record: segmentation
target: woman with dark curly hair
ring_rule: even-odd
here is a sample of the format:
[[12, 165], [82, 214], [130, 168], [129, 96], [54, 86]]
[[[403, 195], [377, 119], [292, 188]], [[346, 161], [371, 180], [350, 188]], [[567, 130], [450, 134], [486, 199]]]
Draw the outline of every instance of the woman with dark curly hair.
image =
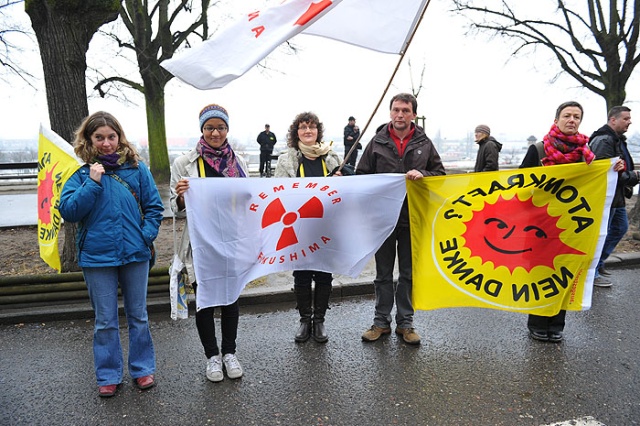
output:
[[149, 169], [141, 162], [135, 149], [128, 141], [120, 124], [110, 113], [96, 112], [85, 119], [77, 131], [74, 143], [76, 154], [86, 163], [66, 181], [60, 200], [60, 212], [65, 221], [79, 224], [76, 238], [78, 263], [82, 269], [95, 317], [93, 344], [95, 370], [101, 398], [114, 395], [123, 378], [124, 363], [119, 331], [118, 304], [118, 286], [122, 293], [129, 334], [128, 367], [130, 376], [141, 390], [155, 386], [154, 374], [156, 367], [155, 352], [149, 328], [146, 300], [151, 249], [163, 217], [164, 207]]
[[[324, 128], [317, 115], [310, 112], [304, 112], [297, 115], [290, 126], [287, 137], [289, 149], [279, 156], [275, 172], [275, 177], [322, 177], [327, 176], [340, 165], [341, 160], [337, 154], [331, 150], [331, 146], [323, 141]], [[327, 272], [306, 270], [293, 271], [294, 281], [294, 290], [300, 317], [300, 325], [295, 336], [295, 342], [305, 342], [311, 335], [317, 342], [324, 343], [328, 338], [324, 324], [325, 316], [332, 288], [332, 274]], [[315, 281], [315, 288], [312, 295], [311, 281]], [[334, 174], [341, 175], [341, 171]]]

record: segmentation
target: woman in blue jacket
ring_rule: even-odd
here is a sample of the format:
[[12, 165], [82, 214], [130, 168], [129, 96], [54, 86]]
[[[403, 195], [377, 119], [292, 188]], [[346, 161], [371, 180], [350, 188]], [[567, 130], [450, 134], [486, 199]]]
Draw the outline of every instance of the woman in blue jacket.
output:
[[85, 119], [77, 131], [74, 143], [76, 154], [86, 163], [70, 177], [63, 188], [59, 209], [65, 221], [78, 223], [76, 240], [78, 263], [82, 269], [95, 315], [93, 346], [95, 371], [101, 397], [113, 396], [123, 377], [123, 356], [119, 333], [118, 304], [118, 284], [122, 292], [129, 333], [128, 370], [136, 385], [142, 390], [155, 386], [155, 354], [149, 327], [146, 303], [149, 265], [152, 254], [151, 246], [157, 236], [164, 209], [158, 191], [148, 168], [141, 162], [135, 149], [127, 140], [120, 124], [110, 113], [96, 112]]

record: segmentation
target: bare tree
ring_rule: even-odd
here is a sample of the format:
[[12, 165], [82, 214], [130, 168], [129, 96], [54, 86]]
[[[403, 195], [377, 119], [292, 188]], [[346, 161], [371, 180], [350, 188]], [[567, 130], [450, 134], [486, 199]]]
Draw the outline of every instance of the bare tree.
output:
[[[422, 67], [417, 85], [414, 81], [413, 69], [411, 59], [408, 60], [408, 65], [410, 77], [411, 88], [411, 92], [415, 98], [418, 98], [419, 94], [424, 86], [423, 87], [424, 76], [426, 69], [426, 63], [423, 61]], [[416, 116], [414, 122], [424, 128], [425, 126], [426, 117], [424, 116]]]
[[[86, 55], [91, 39], [100, 26], [117, 18], [120, 5], [119, 0], [89, 0], [72, 2], [56, 0], [26, 0], [25, 9], [31, 20], [39, 45], [44, 74], [49, 115], [52, 130], [68, 141], [74, 140], [74, 131], [88, 114], [88, 104], [86, 86]], [[75, 243], [75, 225], [65, 224], [65, 239], [62, 258], [62, 271], [78, 270]]]
[[423, 87], [424, 76], [426, 69], [426, 64], [424, 61], [423, 63], [419, 78], [419, 82], [417, 84], [414, 82], [413, 69], [410, 58], [408, 61], [408, 66], [410, 75], [411, 91], [414, 97], [418, 98], [419, 94]]
[[[142, 93], [145, 98], [149, 147], [150, 168], [157, 183], [169, 183], [170, 167], [166, 139], [165, 108], [165, 86], [174, 76], [160, 66], [161, 62], [172, 57], [178, 48], [188, 42], [189, 37], [194, 35], [203, 40], [208, 38], [208, 25], [207, 12], [211, 0], [201, 0], [198, 12], [194, 13], [193, 0], [184, 0], [171, 2], [167, 0], [157, 0], [153, 2], [138, 0], [124, 0], [120, 12], [120, 16], [132, 39], [125, 40], [118, 34], [109, 34], [122, 47], [135, 53], [142, 83], [119, 76], [107, 77], [98, 82], [95, 88], [104, 97], [107, 93], [108, 87], [112, 84], [128, 86]], [[172, 29], [178, 26], [176, 22], [182, 14], [197, 13], [197, 20], [187, 20], [184, 29]], [[174, 4], [172, 11], [169, 7]]]
[[[560, 68], [584, 87], [605, 99], [607, 110], [616, 105], [622, 105], [626, 98], [626, 85], [640, 60], [637, 52], [640, 29], [640, 0], [610, 0], [606, 3], [599, 0], [589, 0], [571, 3], [565, 0], [557, 0], [553, 2], [521, 2], [501, 0], [488, 1], [454, 0], [454, 10], [471, 18], [473, 28], [509, 38], [515, 42], [514, 55], [540, 47], [548, 50], [557, 61]], [[535, 3], [533, 15], [539, 18], [525, 18], [522, 12], [515, 11], [522, 5], [530, 10]], [[546, 4], [555, 4], [555, 13], [551, 13]]]
[[8, 17], [9, 9], [13, 7], [19, 7], [25, 0], [0, 0], [0, 67], [3, 69], [0, 73], [0, 80], [7, 81], [9, 76], [16, 76], [23, 80], [32, 87], [33, 75], [26, 70], [20, 63], [17, 55], [23, 51], [21, 44], [32, 40], [32, 34], [26, 29], [20, 26], [15, 20]]

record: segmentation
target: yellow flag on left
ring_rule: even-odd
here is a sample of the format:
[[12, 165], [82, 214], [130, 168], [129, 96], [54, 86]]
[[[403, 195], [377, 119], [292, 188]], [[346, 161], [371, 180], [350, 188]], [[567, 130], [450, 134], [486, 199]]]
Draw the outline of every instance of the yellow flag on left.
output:
[[37, 199], [38, 225], [38, 240], [40, 256], [50, 267], [60, 272], [61, 264], [58, 246], [58, 237], [62, 220], [58, 209], [61, 192], [66, 181], [82, 164], [75, 154], [71, 145], [53, 131], [41, 125], [39, 134], [38, 153], [38, 195]]

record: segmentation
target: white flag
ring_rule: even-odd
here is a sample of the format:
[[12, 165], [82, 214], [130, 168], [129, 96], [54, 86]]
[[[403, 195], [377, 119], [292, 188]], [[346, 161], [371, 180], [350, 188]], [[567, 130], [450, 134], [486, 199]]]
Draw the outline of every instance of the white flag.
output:
[[399, 173], [357, 176], [318, 178], [222, 179], [190, 178], [190, 189], [186, 193], [187, 216], [198, 289], [196, 297], [197, 309], [230, 304], [237, 300], [245, 285], [256, 278], [280, 271], [299, 270], [317, 270], [357, 277], [377, 250], [395, 227], [406, 192], [405, 177]]
[[343, 0], [340, 4], [308, 28], [304, 30], [303, 34], [317, 35], [369, 49], [385, 53], [401, 53], [406, 49], [409, 38], [417, 24], [422, 11], [428, 0]]
[[246, 14], [243, 19], [201, 44], [161, 63], [164, 68], [183, 81], [199, 89], [211, 89], [223, 87], [246, 72], [281, 44], [301, 32], [324, 37], [387, 53], [399, 53], [405, 49], [407, 39], [417, 24], [418, 18], [428, 0], [315, 0], [290, 0], [266, 9]]

